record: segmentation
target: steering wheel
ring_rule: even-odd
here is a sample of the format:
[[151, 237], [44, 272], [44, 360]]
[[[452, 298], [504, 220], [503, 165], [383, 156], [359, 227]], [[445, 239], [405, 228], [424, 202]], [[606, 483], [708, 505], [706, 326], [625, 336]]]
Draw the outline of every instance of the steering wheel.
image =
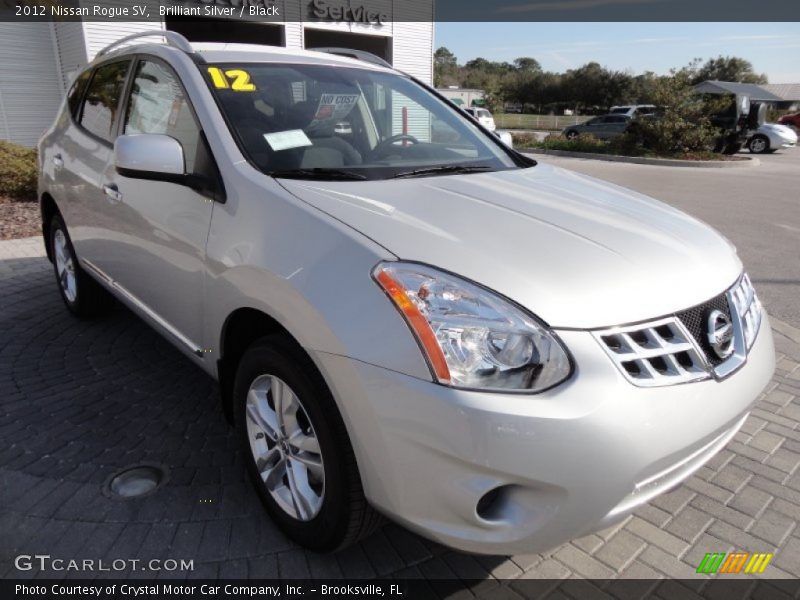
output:
[[419, 144], [420, 142], [417, 138], [409, 134], [401, 133], [392, 136], [378, 143], [371, 153], [372, 157], [377, 157], [388, 147], [399, 141], [408, 141], [414, 144]]

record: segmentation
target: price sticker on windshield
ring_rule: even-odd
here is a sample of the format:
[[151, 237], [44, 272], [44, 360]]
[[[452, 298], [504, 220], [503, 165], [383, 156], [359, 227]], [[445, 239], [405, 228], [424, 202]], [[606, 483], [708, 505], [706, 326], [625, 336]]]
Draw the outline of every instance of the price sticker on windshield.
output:
[[239, 92], [251, 92], [257, 89], [255, 85], [251, 81], [250, 73], [242, 69], [232, 69], [224, 71], [217, 67], [209, 67], [208, 72], [215, 88], [220, 89], [229, 89]]

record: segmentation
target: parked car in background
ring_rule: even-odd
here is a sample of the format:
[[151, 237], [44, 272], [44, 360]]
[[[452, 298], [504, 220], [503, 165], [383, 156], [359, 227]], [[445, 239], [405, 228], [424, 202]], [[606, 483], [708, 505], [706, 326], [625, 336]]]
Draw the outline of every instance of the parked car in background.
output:
[[510, 132], [506, 130], [501, 130], [495, 129], [494, 133], [503, 143], [510, 147], [513, 147], [513, 140], [512, 136]]
[[564, 129], [562, 133], [567, 139], [573, 139], [581, 134], [590, 134], [599, 139], [607, 140], [621, 135], [627, 128], [632, 120], [630, 116], [619, 114], [609, 114], [593, 118], [581, 124], [571, 125]]
[[757, 154], [774, 152], [779, 149], [793, 147], [797, 146], [798, 136], [793, 129], [785, 125], [774, 123], [766, 123], [758, 127], [747, 140], [746, 145], [750, 152]]
[[625, 115], [630, 117], [655, 114], [657, 110], [657, 106], [650, 104], [643, 104], [639, 105], [628, 105], [612, 106], [609, 111], [609, 114], [621, 115]]
[[783, 125], [793, 128], [796, 132], [800, 131], [800, 112], [781, 116], [776, 123]]
[[487, 109], [476, 107], [470, 107], [462, 109], [468, 114], [476, 120], [482, 125], [491, 131], [496, 130], [496, 125], [493, 116]]

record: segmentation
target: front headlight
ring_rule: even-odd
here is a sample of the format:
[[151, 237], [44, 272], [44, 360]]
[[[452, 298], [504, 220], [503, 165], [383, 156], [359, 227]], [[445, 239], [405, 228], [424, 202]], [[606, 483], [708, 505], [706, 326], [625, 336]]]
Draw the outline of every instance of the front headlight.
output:
[[374, 278], [394, 303], [409, 325], [425, 355], [434, 376], [439, 383], [461, 388], [492, 390], [540, 392], [561, 383], [571, 374], [571, 364], [567, 352], [549, 329], [527, 313], [495, 293], [457, 277], [423, 265], [408, 263], [388, 262], [379, 264], [372, 273]]

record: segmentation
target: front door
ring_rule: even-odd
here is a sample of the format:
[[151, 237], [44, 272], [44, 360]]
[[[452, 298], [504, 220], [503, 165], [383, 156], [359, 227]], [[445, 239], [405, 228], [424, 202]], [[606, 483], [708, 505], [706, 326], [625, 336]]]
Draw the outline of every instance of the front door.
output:
[[[108, 273], [128, 296], [190, 351], [200, 355], [205, 345], [202, 333], [206, 243], [211, 221], [214, 202], [208, 197], [184, 185], [174, 183], [122, 177], [111, 164], [106, 174], [118, 197], [115, 219], [116, 234], [115, 263]], [[183, 147], [186, 173], [206, 174], [213, 161], [187, 96], [174, 71], [158, 59], [142, 58], [136, 65], [120, 132], [124, 134], [165, 134], [177, 139]]]

